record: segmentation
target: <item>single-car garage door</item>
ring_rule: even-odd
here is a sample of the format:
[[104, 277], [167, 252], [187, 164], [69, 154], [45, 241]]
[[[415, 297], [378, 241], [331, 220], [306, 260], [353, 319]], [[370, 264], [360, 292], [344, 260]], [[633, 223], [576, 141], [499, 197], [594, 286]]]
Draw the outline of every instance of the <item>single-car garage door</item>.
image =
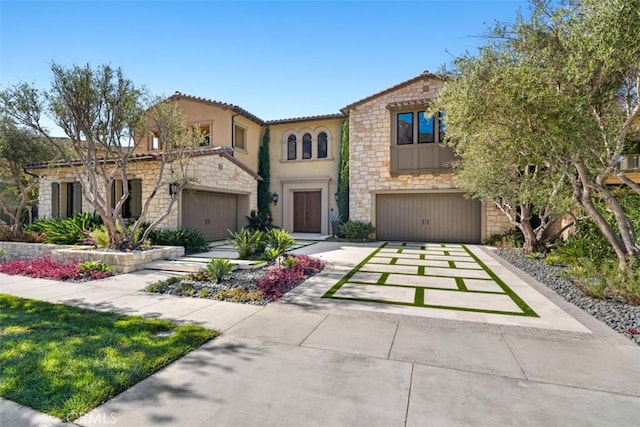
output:
[[233, 194], [185, 190], [182, 194], [182, 227], [195, 229], [201, 231], [208, 240], [220, 240], [228, 238], [229, 234], [228, 230], [237, 231], [238, 196]]
[[465, 199], [462, 194], [392, 194], [376, 195], [376, 223], [378, 240], [442, 242], [455, 242], [480, 243], [481, 229], [480, 201]]

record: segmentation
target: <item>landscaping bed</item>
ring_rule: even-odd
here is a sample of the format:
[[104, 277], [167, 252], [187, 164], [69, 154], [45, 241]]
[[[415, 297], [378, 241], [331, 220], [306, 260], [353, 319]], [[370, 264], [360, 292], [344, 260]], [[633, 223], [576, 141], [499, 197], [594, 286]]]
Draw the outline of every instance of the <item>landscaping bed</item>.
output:
[[161, 368], [215, 337], [218, 332], [194, 325], [177, 325], [170, 321], [100, 312], [74, 307], [31, 300], [0, 294], [0, 396], [68, 421], [75, 419], [152, 374]]
[[258, 305], [264, 305], [281, 297], [310, 277], [320, 272], [324, 267], [324, 261], [304, 255], [287, 255], [278, 261], [265, 264], [265, 266], [250, 270], [236, 270], [222, 275], [223, 279], [218, 282], [215, 278], [215, 274], [208, 271], [170, 278], [150, 284], [144, 290], [148, 292], [168, 294], [182, 296], [204, 298]]
[[532, 276], [537, 280], [553, 290], [565, 299], [586, 311], [599, 320], [618, 332], [640, 345], [640, 306], [627, 303], [619, 299], [597, 299], [587, 295], [566, 277], [565, 267], [548, 265], [542, 259], [533, 259], [525, 256], [521, 249], [497, 249], [495, 253], [516, 267]]
[[112, 275], [112, 270], [108, 265], [97, 261], [87, 261], [83, 262], [71, 261], [56, 261], [50, 255], [33, 259], [24, 259], [8, 260], [0, 263], [0, 273], [11, 275], [17, 275], [35, 278], [40, 278], [64, 281], [80, 282], [103, 279]]

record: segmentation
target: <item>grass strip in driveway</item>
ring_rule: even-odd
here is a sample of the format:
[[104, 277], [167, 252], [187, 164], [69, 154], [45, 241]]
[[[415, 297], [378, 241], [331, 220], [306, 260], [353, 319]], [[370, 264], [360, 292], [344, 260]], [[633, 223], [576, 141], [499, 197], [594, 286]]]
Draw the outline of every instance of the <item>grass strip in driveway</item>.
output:
[[150, 375], [161, 368], [215, 337], [218, 332], [194, 325], [177, 325], [170, 321], [100, 312], [74, 307], [26, 299], [0, 294], [0, 396], [65, 420], [73, 420]]

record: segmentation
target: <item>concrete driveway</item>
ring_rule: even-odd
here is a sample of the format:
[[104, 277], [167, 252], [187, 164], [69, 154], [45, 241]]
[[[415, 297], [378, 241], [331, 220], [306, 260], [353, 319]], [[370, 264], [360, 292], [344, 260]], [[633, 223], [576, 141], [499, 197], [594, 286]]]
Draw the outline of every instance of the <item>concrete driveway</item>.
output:
[[[374, 258], [404, 258], [384, 255], [378, 244], [348, 244], [321, 242], [298, 250], [329, 260], [328, 269], [304, 283], [278, 303], [262, 307], [141, 294], [136, 291], [145, 285], [145, 273], [122, 275], [65, 296], [55, 292], [61, 285], [30, 281], [25, 285], [46, 300], [45, 288], [51, 288], [53, 300], [101, 309], [158, 316], [196, 322], [223, 329], [224, 335], [184, 357], [77, 420], [78, 425], [97, 426], [109, 421], [125, 426], [458, 426], [470, 425], [543, 426], [591, 425], [596, 426], [637, 426], [640, 412], [640, 348], [522, 273], [514, 270], [482, 247], [467, 247], [472, 254], [511, 290], [493, 290], [492, 298], [516, 294], [537, 316], [493, 312], [456, 310], [457, 304], [444, 308], [430, 307], [428, 296], [418, 305], [390, 304], [352, 294], [343, 300], [326, 294], [338, 284], [371, 285], [353, 279], [357, 273], [388, 273], [370, 265], [405, 265]], [[11, 285], [6, 276], [0, 276], [0, 292], [30, 294], [20, 279]], [[434, 288], [430, 282], [406, 280], [415, 293]], [[425, 278], [428, 274], [396, 271], [391, 273]], [[436, 270], [436, 277], [456, 277], [454, 272]], [[379, 287], [403, 286], [385, 280]], [[29, 425], [27, 416], [20, 416], [21, 425]], [[490, 278], [469, 277], [473, 280], [495, 280]], [[103, 298], [112, 289], [113, 298]], [[467, 268], [487, 273], [484, 268]], [[489, 282], [472, 285], [493, 286]]]

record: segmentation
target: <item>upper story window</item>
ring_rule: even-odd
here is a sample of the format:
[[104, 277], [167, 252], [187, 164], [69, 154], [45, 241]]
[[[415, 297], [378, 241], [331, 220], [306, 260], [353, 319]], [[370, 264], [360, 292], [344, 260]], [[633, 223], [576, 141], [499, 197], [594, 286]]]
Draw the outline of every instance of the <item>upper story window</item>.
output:
[[199, 140], [199, 146], [209, 146], [211, 143], [211, 125], [207, 124], [197, 124], [199, 125], [194, 125], [193, 129], [195, 132], [197, 126], [198, 131], [197, 136]]
[[158, 134], [154, 132], [151, 132], [149, 136], [149, 149], [152, 150], [156, 150], [160, 149], [160, 139]]
[[[299, 130], [290, 130], [284, 133], [281, 142], [281, 160], [286, 161], [297, 160], [295, 161], [310, 160], [323, 160], [328, 159], [332, 156], [331, 139], [331, 134], [329, 130], [324, 127], [319, 127], [315, 129], [304, 128]], [[300, 144], [297, 143], [300, 139]]]
[[312, 139], [311, 134], [307, 133], [303, 135], [303, 149], [302, 158], [305, 159], [310, 159], [312, 156]]
[[295, 135], [291, 135], [288, 137], [287, 144], [287, 159], [290, 160], [294, 160], [296, 159], [297, 151], [297, 139]]
[[405, 145], [417, 143], [419, 144], [426, 143], [432, 143], [436, 142], [435, 135], [435, 129], [436, 121], [438, 121], [439, 138], [437, 142], [443, 141], [440, 137], [444, 135], [444, 117], [440, 112], [437, 117], [433, 116], [428, 116], [425, 111], [413, 111], [411, 112], [404, 112], [396, 113], [396, 134], [395, 141], [396, 145]]
[[317, 143], [317, 154], [318, 158], [327, 158], [327, 140], [328, 142], [327, 134], [326, 132], [322, 132], [318, 134]]
[[239, 149], [246, 150], [246, 129], [243, 127], [235, 123], [234, 128], [234, 147]]

